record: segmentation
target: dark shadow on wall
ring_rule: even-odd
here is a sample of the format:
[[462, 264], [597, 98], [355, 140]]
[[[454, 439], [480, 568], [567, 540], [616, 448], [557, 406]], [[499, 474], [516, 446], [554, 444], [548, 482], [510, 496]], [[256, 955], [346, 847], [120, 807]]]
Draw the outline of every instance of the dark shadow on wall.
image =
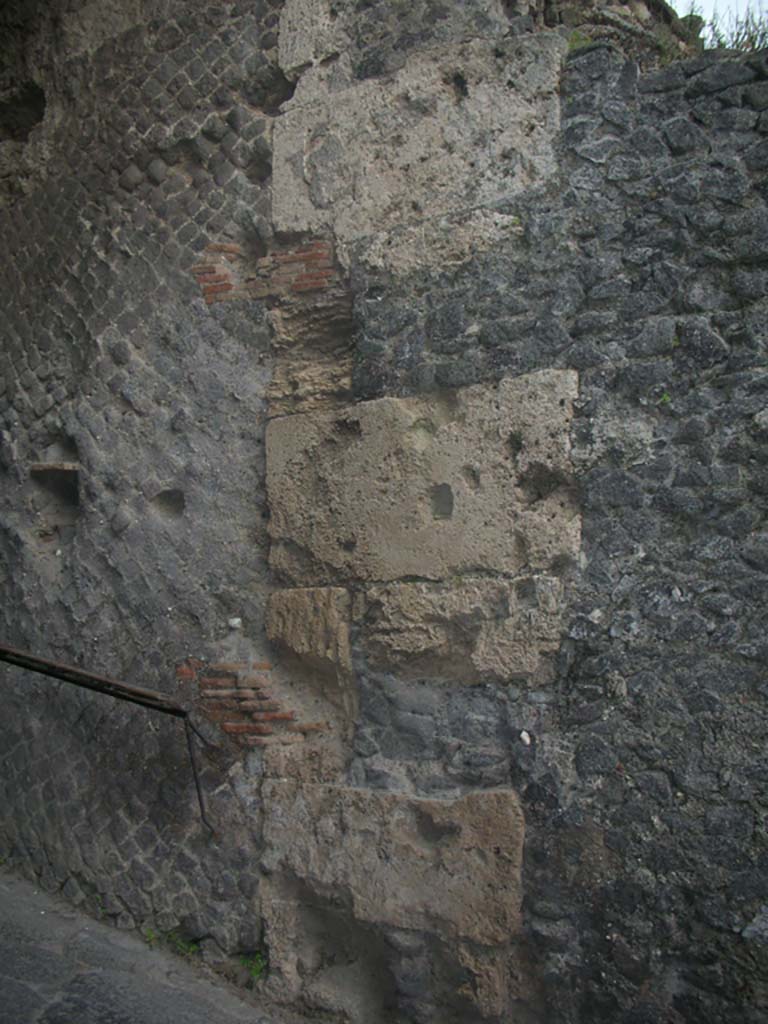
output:
[[46, 107], [45, 92], [35, 82], [26, 82], [7, 99], [0, 103], [0, 143], [8, 141], [27, 142], [32, 130], [43, 121]]

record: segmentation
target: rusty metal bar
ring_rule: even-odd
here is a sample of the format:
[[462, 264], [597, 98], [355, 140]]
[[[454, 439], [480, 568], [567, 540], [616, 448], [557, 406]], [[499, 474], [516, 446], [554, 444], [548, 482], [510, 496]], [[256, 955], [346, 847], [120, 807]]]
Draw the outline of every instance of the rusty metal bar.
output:
[[191, 735], [191, 730], [204, 739], [191, 721], [188, 710], [161, 693], [144, 688], [132, 686], [105, 676], [98, 675], [79, 668], [44, 659], [0, 643], [0, 661], [70, 683], [97, 692], [184, 720], [186, 738], [202, 821], [213, 834], [214, 830], [207, 819]]
[[130, 686], [108, 677], [97, 675], [76, 667], [62, 664], [37, 657], [25, 652], [0, 644], [0, 660], [28, 670], [49, 676], [126, 701], [148, 707], [159, 712], [182, 718], [186, 717], [187, 711], [180, 705], [160, 693], [146, 689]]

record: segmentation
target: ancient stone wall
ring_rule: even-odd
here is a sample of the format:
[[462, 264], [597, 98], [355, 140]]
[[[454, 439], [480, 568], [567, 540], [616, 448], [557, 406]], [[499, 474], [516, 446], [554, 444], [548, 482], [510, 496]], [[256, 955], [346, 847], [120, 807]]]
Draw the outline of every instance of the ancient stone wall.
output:
[[270, 954], [267, 996], [337, 1022], [756, 1023], [764, 1018], [768, 887], [765, 812], [766, 422], [768, 66], [764, 55], [692, 54], [691, 33], [665, 3], [333, 2], [94, 4], [65, 0], [8, 7], [9, 69], [0, 86], [4, 320], [0, 353], [0, 640], [172, 693], [195, 710], [212, 837], [200, 823], [184, 738], [175, 722], [3, 668], [1, 855], [96, 915], [194, 940], [223, 968], [262, 947]]

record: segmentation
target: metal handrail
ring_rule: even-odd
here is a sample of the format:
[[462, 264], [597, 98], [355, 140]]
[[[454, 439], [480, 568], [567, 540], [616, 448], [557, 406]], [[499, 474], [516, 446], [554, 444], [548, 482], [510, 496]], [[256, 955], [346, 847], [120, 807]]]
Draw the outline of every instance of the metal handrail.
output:
[[8, 646], [0, 644], [0, 661], [122, 700], [143, 706], [155, 711], [183, 719], [187, 744], [199, 805], [201, 820], [211, 833], [215, 831], [206, 817], [204, 802], [192, 740], [193, 731], [204, 743], [208, 743], [191, 720], [188, 709], [158, 692], [144, 688], [132, 686], [108, 677], [89, 672], [77, 667], [54, 662]]

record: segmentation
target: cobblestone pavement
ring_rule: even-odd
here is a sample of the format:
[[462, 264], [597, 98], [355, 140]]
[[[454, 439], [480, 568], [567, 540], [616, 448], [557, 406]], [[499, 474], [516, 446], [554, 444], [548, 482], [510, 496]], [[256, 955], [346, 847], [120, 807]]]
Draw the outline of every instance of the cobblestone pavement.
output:
[[201, 971], [173, 954], [146, 945], [136, 934], [118, 931], [76, 912], [61, 900], [42, 892], [31, 883], [2, 872], [0, 876], [0, 1024], [288, 1024], [288, 1019], [270, 1012], [269, 1018], [237, 996], [233, 989], [204, 977]]

